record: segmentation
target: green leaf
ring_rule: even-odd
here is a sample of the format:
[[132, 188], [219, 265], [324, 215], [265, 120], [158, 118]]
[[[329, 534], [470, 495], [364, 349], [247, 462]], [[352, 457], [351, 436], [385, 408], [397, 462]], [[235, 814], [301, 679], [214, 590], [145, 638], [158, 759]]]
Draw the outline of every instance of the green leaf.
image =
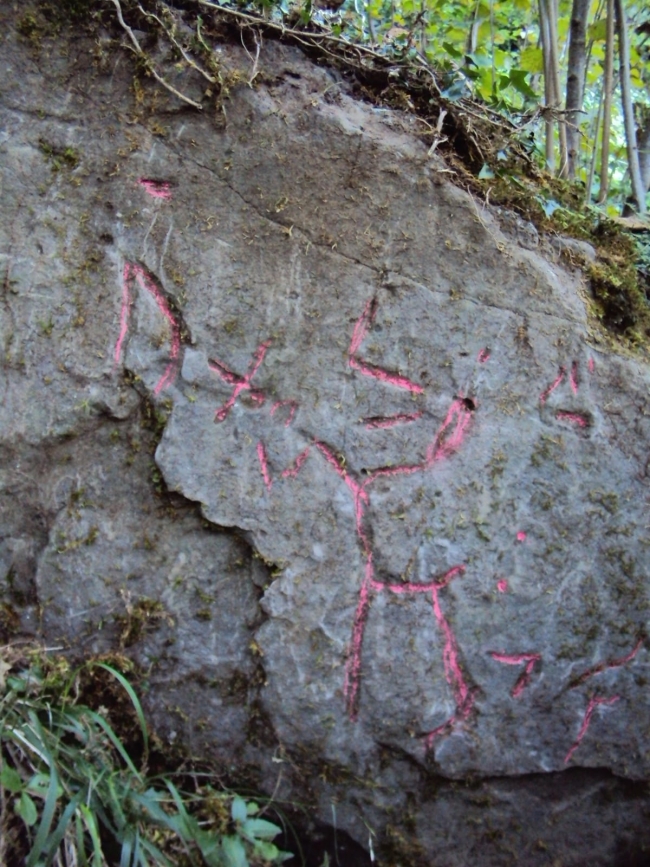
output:
[[244, 822], [248, 816], [246, 802], [238, 796], [234, 796], [231, 807], [231, 815], [234, 822]]
[[146, 764], [149, 746], [148, 743], [148, 732], [143, 710], [140, 702], [133, 688], [126, 678], [118, 671], [112, 667], [104, 663], [96, 663], [99, 667], [104, 669], [114, 676], [123, 687], [127, 693], [132, 703], [137, 715], [140, 726], [144, 744], [144, 753], [143, 764]]
[[24, 787], [23, 781], [17, 771], [8, 765], [4, 765], [0, 774], [0, 785], [9, 791], [15, 793], [21, 792]]
[[226, 867], [249, 867], [249, 864], [244, 845], [242, 841], [237, 837], [229, 836], [222, 839], [222, 848], [225, 859]]
[[254, 838], [258, 838], [272, 840], [281, 832], [281, 828], [274, 824], [263, 819], [254, 818], [245, 820], [242, 826], [242, 830], [247, 836], [249, 835]]
[[520, 69], [530, 73], [539, 73], [543, 72], [543, 56], [541, 48], [534, 46], [530, 46], [523, 49], [519, 58], [519, 65]]
[[26, 792], [22, 792], [21, 797], [14, 802], [15, 812], [20, 816], [28, 827], [34, 826], [38, 818], [38, 814], [36, 806], [33, 800]]
[[607, 18], [603, 17], [587, 27], [587, 33], [588, 39], [594, 41], [605, 41], [607, 32]]
[[537, 98], [537, 95], [531, 87], [526, 79], [530, 73], [528, 71], [521, 69], [511, 69], [509, 75], [509, 82], [518, 92], [527, 97], [533, 99]]

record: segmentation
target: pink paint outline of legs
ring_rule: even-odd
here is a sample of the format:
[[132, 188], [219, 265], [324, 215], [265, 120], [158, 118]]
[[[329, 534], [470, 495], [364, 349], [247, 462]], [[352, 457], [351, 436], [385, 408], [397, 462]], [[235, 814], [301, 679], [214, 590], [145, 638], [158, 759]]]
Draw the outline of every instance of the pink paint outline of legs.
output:
[[572, 390], [574, 394], [578, 393], [579, 382], [578, 377], [578, 362], [573, 360], [571, 367], [569, 377], [570, 385]]
[[561, 421], [566, 421], [576, 425], [582, 428], [586, 428], [588, 426], [588, 422], [586, 418], [580, 414], [561, 410], [556, 413], [556, 418]]
[[560, 366], [558, 375], [551, 385], [548, 386], [540, 395], [539, 399], [540, 403], [544, 404], [550, 395], [562, 382], [565, 377], [566, 373], [566, 369], [564, 366]]
[[128, 323], [130, 311], [131, 301], [129, 289], [129, 283], [131, 279], [131, 263], [125, 262], [123, 268], [122, 291], [122, 303], [120, 317], [120, 332], [115, 346], [114, 355], [114, 366], [118, 365], [121, 359], [122, 347], [128, 331]]
[[370, 417], [362, 419], [366, 429], [386, 429], [394, 427], [400, 424], [410, 423], [421, 418], [423, 414], [421, 411], [411, 414], [397, 414], [392, 416], [380, 417]]
[[617, 695], [609, 698], [594, 696], [590, 699], [584, 716], [582, 724], [576, 739], [568, 751], [564, 760], [565, 765], [569, 762], [578, 747], [586, 734], [589, 727], [594, 710], [599, 705], [614, 705], [621, 697]]
[[210, 359], [209, 368], [218, 374], [222, 380], [233, 387], [233, 392], [227, 400], [215, 413], [215, 422], [221, 422], [225, 420], [240, 394], [245, 391], [249, 392], [252, 401], [260, 406], [264, 404], [267, 396], [260, 390], [253, 388], [251, 380], [261, 365], [272, 340], [267, 340], [258, 346], [245, 376], [240, 376], [231, 371], [220, 362]]
[[165, 200], [169, 200], [172, 198], [171, 185], [168, 181], [158, 181], [144, 178], [140, 178], [137, 183], [144, 188], [147, 193], [154, 198]]
[[541, 660], [541, 654], [537, 653], [533, 653], [515, 654], [511, 655], [501, 652], [490, 651], [490, 655], [498, 662], [509, 665], [517, 665], [525, 663], [525, 669], [516, 682], [511, 693], [512, 697], [516, 698], [520, 696], [525, 688], [529, 683], [534, 668], [537, 662]]
[[641, 648], [645, 643], [643, 638], [639, 638], [636, 644], [630, 652], [623, 657], [606, 660], [587, 670], [570, 684], [572, 689], [584, 683], [589, 678], [605, 671], [623, 666], [635, 658]]
[[357, 357], [357, 353], [366, 337], [370, 328], [374, 321], [378, 307], [376, 299], [372, 298], [367, 303], [363, 312], [355, 324], [348, 352], [349, 366], [364, 375], [416, 394], [421, 394], [425, 391], [422, 386], [403, 376], [390, 372], [383, 368], [364, 362]]
[[141, 266], [137, 265], [131, 265], [132, 270], [140, 287], [152, 295], [160, 311], [167, 320], [171, 329], [171, 339], [170, 360], [164, 373], [154, 388], [154, 395], [158, 395], [162, 390], [173, 382], [176, 376], [180, 351], [180, 329], [170, 309], [167, 301], [158, 287]]
[[272, 486], [272, 479], [270, 473], [267, 454], [265, 446], [263, 442], [259, 441], [257, 445], [257, 453], [263, 479], [268, 492], [271, 492]]
[[299, 405], [295, 400], [281, 400], [274, 403], [271, 409], [271, 416], [273, 416], [277, 410], [286, 406], [290, 407], [289, 415], [285, 423], [285, 427], [289, 426], [293, 420]]

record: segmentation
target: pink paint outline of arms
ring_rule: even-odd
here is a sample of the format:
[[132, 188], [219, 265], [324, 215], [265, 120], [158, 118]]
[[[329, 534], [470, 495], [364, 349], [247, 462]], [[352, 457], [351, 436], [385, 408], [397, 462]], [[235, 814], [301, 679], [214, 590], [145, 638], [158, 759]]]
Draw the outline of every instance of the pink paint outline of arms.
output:
[[172, 196], [170, 183], [166, 181], [159, 181], [142, 178], [138, 180], [138, 184], [145, 189], [148, 194], [154, 198], [165, 200], [170, 200]]
[[415, 394], [421, 394], [425, 391], [422, 386], [414, 382], [408, 378], [395, 373], [390, 372], [382, 368], [362, 361], [351, 355], [349, 362], [350, 367], [358, 371], [364, 375], [408, 391]]
[[245, 375], [241, 377], [228, 369], [222, 363], [215, 360], [209, 360], [209, 367], [219, 375], [225, 382], [233, 387], [233, 392], [227, 400], [215, 413], [215, 422], [221, 422], [225, 420], [240, 394], [244, 391], [248, 391], [253, 402], [261, 406], [265, 401], [265, 394], [260, 390], [253, 388], [251, 380], [261, 365], [268, 349], [271, 344], [271, 339], [259, 345], [254, 354], [253, 359]]
[[610, 660], [606, 660], [587, 670], [574, 681], [570, 684], [571, 688], [575, 688], [583, 683], [589, 678], [602, 672], [611, 669], [620, 667], [626, 664], [635, 658], [644, 643], [644, 638], [639, 638], [635, 646], [626, 656]]
[[271, 416], [273, 416], [277, 410], [286, 406], [290, 407], [289, 415], [285, 423], [285, 427], [288, 427], [292, 422], [298, 407], [298, 403], [294, 400], [282, 400], [275, 402], [271, 409]]
[[141, 289], [150, 293], [153, 297], [160, 311], [167, 320], [171, 329], [171, 339], [170, 360], [164, 373], [154, 388], [154, 395], [158, 395], [165, 387], [173, 382], [176, 376], [180, 351], [180, 329], [166, 299], [158, 287], [141, 266], [133, 264], [131, 268]]
[[367, 302], [363, 312], [355, 324], [348, 352], [349, 366], [367, 376], [417, 394], [423, 393], [423, 387], [407, 378], [374, 365], [362, 361], [355, 356], [367, 335], [370, 328], [374, 321], [377, 310], [377, 300], [373, 298]]
[[617, 695], [610, 698], [592, 696], [586, 709], [582, 724], [576, 739], [568, 751], [563, 763], [567, 764], [585, 736], [589, 727], [594, 710], [599, 705], [614, 705], [621, 697]]
[[308, 446], [297, 456], [292, 466], [285, 469], [281, 474], [283, 478], [295, 478], [309, 455], [310, 447]]
[[531, 675], [536, 663], [541, 660], [541, 654], [537, 653], [517, 654], [510, 655], [502, 652], [495, 652], [491, 651], [490, 654], [495, 661], [509, 665], [518, 665], [526, 662], [524, 671], [520, 676], [516, 682], [511, 693], [513, 698], [518, 698], [529, 683]]
[[267, 452], [263, 442], [259, 441], [257, 445], [257, 453], [262, 475], [266, 489], [270, 492], [272, 488], [272, 481], [269, 468]]
[[397, 414], [393, 416], [381, 417], [372, 417], [361, 419], [367, 429], [384, 429], [391, 428], [398, 425], [412, 422], [421, 418], [423, 414], [421, 411], [413, 414]]
[[114, 355], [114, 365], [117, 366], [121, 359], [122, 347], [128, 331], [128, 322], [131, 302], [129, 288], [129, 283], [131, 279], [131, 264], [125, 261], [123, 269], [122, 292], [122, 302], [120, 318], [120, 332], [115, 346]]
[[374, 584], [374, 567], [372, 557], [372, 553], [368, 552], [366, 556], [366, 563], [365, 572], [360, 591], [354, 618], [350, 650], [346, 664], [344, 684], [344, 691], [349, 717], [352, 722], [356, 722], [358, 715], [358, 693], [361, 677], [362, 655], [362, 648], [365, 629], [370, 603], [370, 591]]
[[558, 375], [551, 385], [546, 388], [540, 395], [539, 399], [540, 403], [544, 404], [550, 395], [562, 382], [566, 374], [566, 369], [564, 366], [560, 366]]

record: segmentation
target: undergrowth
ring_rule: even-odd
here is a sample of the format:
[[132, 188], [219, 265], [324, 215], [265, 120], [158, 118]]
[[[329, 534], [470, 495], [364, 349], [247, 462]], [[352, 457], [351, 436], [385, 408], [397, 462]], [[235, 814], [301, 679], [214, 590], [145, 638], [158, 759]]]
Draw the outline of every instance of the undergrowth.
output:
[[[262, 817], [258, 804], [212, 784], [207, 777], [199, 775], [159, 775], [150, 773], [150, 738], [141, 703], [126, 674], [131, 664], [123, 657], [90, 660], [74, 671], [64, 658], [48, 656], [41, 651], [0, 647], [0, 864], [21, 867], [71, 867], [79, 865], [133, 867], [173, 866], [178, 867], [271, 867], [293, 856], [279, 850], [273, 841], [283, 829]], [[83, 699], [98, 693], [110, 706], [93, 707]]]

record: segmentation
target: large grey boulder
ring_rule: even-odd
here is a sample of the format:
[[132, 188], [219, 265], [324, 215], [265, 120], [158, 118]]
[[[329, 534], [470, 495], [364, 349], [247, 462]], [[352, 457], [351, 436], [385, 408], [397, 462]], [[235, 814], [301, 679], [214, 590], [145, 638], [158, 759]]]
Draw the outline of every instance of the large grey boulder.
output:
[[[281, 766], [280, 796], [298, 801], [310, 789], [318, 818], [345, 831], [389, 864], [633, 864], [646, 844], [650, 768], [648, 674], [648, 365], [605, 349], [590, 323], [585, 278], [501, 231], [497, 217], [448, 180], [445, 165], [428, 155], [412, 119], [363, 105], [334, 75], [280, 44], [266, 44], [260, 58], [264, 84], [233, 88], [223, 126], [150, 87], [141, 105], [129, 93], [133, 70], [118, 50], [96, 68], [84, 42], [65, 35], [31, 48], [15, 33], [16, 14], [5, 8], [2, 59], [2, 367], [0, 552], [4, 625], [88, 653], [122, 646], [150, 670], [149, 707], [161, 732], [236, 767], [253, 764], [270, 792]], [[251, 60], [237, 46], [219, 46], [223, 68], [246, 70]], [[178, 85], [200, 97], [197, 81], [177, 71]]]

